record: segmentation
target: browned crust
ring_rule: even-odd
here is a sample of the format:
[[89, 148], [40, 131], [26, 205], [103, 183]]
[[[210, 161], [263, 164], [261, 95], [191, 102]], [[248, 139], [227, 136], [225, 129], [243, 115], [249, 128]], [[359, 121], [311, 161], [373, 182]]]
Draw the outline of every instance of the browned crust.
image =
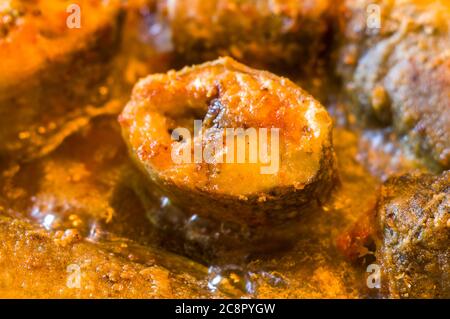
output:
[[381, 240], [381, 244], [377, 252], [377, 257], [382, 267], [382, 292], [393, 298], [450, 298], [450, 239], [449, 235], [450, 217], [449, 211], [450, 207], [450, 171], [446, 171], [439, 176], [435, 176], [428, 174], [411, 174], [393, 177], [385, 183], [381, 191], [381, 197], [378, 207], [377, 222]]

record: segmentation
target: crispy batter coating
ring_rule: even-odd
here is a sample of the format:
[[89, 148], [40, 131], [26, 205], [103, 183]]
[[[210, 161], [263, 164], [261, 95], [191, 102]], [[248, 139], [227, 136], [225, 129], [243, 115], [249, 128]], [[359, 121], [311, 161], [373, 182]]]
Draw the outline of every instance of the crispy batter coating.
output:
[[[230, 58], [222, 58], [211, 62], [174, 72], [152, 75], [140, 81], [134, 89], [132, 97], [120, 117], [124, 138], [128, 144], [133, 158], [149, 177], [173, 197], [174, 201], [190, 213], [226, 221], [249, 225], [271, 224], [289, 219], [289, 212], [298, 210], [301, 205], [326, 199], [333, 185], [334, 173], [334, 158], [331, 139], [332, 122], [325, 109], [307, 93], [288, 80], [264, 71], [254, 70], [236, 62]], [[216, 128], [279, 128], [279, 170], [270, 174], [261, 174], [262, 161], [241, 163], [185, 163], [175, 164], [171, 157], [171, 132], [178, 127], [192, 127], [194, 119], [203, 119], [205, 130], [211, 125]]]
[[[433, 167], [437, 165], [445, 169], [450, 167], [450, 18], [450, 6], [448, 1], [401, 0], [381, 0], [377, 1], [346, 1], [347, 12], [343, 44], [340, 69], [351, 95], [356, 102], [358, 112], [362, 117], [393, 125], [398, 133], [406, 137], [406, 142], [417, 155], [425, 159]], [[376, 12], [367, 12], [369, 4], [378, 6], [381, 17], [381, 28], [377, 29], [368, 27], [371, 18]]]
[[307, 65], [306, 61], [312, 61], [324, 48], [324, 37], [329, 27], [328, 18], [333, 1], [327, 0], [311, 0], [305, 1], [287, 0], [218, 0], [170, 1], [164, 0], [159, 2], [159, 13], [164, 15], [171, 29], [173, 43], [176, 51], [181, 59], [190, 62], [198, 63], [214, 59], [220, 56], [229, 55], [252, 66], [263, 67], [278, 65]]
[[410, 174], [392, 178], [383, 186], [378, 211], [378, 220], [382, 238], [382, 244], [377, 253], [382, 266], [383, 273], [382, 280], [382, 289], [393, 298], [450, 298], [450, 171], [446, 171], [439, 176], [435, 176], [427, 174]]

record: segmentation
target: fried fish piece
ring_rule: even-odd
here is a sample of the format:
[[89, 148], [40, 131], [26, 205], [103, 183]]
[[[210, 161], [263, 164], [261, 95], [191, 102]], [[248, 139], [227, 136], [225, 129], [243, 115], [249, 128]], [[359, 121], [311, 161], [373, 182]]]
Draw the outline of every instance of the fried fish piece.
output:
[[378, 210], [378, 221], [382, 239], [381, 247], [377, 250], [377, 258], [381, 263], [383, 274], [381, 278], [382, 288], [390, 297], [399, 298], [450, 298], [450, 171], [445, 171], [439, 176], [434, 176], [430, 174], [410, 174], [394, 177], [387, 181], [381, 191], [381, 197]]
[[106, 76], [110, 68], [109, 63], [119, 45], [122, 11], [120, 1], [81, 0], [75, 6], [72, 1], [31, 0], [8, 0], [0, 2], [0, 155], [18, 155], [36, 134], [51, 130], [59, 118], [84, 105], [89, 95]]
[[[211, 62], [166, 73], [151, 75], [139, 82], [134, 88], [131, 100], [122, 112], [120, 119], [124, 138], [136, 163], [155, 184], [159, 185], [175, 204], [190, 214], [215, 220], [250, 226], [280, 224], [292, 219], [302, 206], [326, 199], [335, 182], [334, 157], [331, 134], [332, 121], [324, 107], [307, 93], [286, 78], [276, 76], [268, 72], [252, 69], [226, 57]], [[249, 137], [244, 142], [248, 147], [244, 162], [238, 163], [239, 149], [233, 154], [226, 141], [226, 135], [238, 144], [239, 135], [224, 133], [231, 128], [254, 129], [259, 138], [265, 134], [259, 129], [265, 129], [269, 132], [278, 128], [278, 147], [272, 147], [277, 136], [271, 134], [265, 142], [259, 142], [259, 151], [270, 147], [269, 157], [272, 164], [279, 158], [279, 166], [270, 172], [263, 173], [262, 169], [267, 168], [267, 161], [260, 156], [252, 163], [250, 152], [252, 142]], [[203, 153], [203, 158], [195, 158], [195, 148], [201, 146], [206, 153], [210, 136], [208, 132], [219, 138], [215, 139], [223, 148], [216, 151], [210, 159]], [[172, 153], [186, 141], [188, 158], [193, 161], [176, 164]], [[178, 140], [174, 141], [172, 133], [180, 128], [193, 128], [193, 120], [203, 120], [201, 130], [196, 133], [191, 130], [175, 136]], [[193, 139], [186, 137], [192, 134]]]
[[196, 63], [208, 61], [218, 57], [227, 55], [255, 67], [306, 65], [305, 61], [312, 61], [323, 51], [325, 42], [324, 38], [329, 28], [329, 18], [333, 1], [327, 0], [306, 1], [288, 0], [218, 0], [170, 1], [164, 0], [159, 2], [159, 13], [168, 24], [171, 30], [173, 45], [180, 58], [188, 62]]
[[393, 125], [398, 134], [406, 137], [406, 142], [416, 155], [425, 159], [429, 166], [447, 170], [450, 166], [450, 5], [448, 1], [401, 0], [353, 1], [348, 0], [345, 4], [346, 15], [343, 15], [345, 22], [339, 70], [347, 84], [347, 88], [355, 103], [357, 112], [362, 118]]
[[84, 239], [75, 229], [68, 229], [64, 231], [50, 232], [26, 221], [10, 218], [0, 214], [0, 281], [0, 297], [5, 298], [149, 298], [200, 298], [225, 297], [221, 292], [211, 293], [207, 288], [206, 274], [207, 268], [188, 259], [153, 247], [144, 247], [130, 241], [120, 241], [97, 243]]

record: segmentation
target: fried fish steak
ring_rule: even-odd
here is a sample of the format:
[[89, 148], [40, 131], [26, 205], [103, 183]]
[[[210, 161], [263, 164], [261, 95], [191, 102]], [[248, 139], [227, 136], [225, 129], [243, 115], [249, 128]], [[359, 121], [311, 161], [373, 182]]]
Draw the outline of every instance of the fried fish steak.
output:
[[356, 105], [356, 112], [364, 119], [394, 126], [398, 134], [405, 137], [407, 143], [415, 154], [424, 159], [432, 168], [449, 169], [450, 163], [450, 5], [448, 1], [401, 0], [349, 1], [345, 2], [345, 30], [343, 35], [339, 71], [342, 74], [348, 90]]
[[72, 1], [30, 0], [8, 0], [0, 2], [0, 155], [4, 156], [19, 153], [27, 139], [31, 139], [35, 130], [42, 132], [52, 130], [52, 122], [67, 113], [82, 106], [86, 101], [89, 94], [106, 76], [110, 67], [109, 63], [119, 44], [122, 12], [120, 1], [80, 0], [75, 6]]
[[382, 244], [377, 253], [377, 258], [381, 263], [383, 274], [381, 278], [382, 288], [387, 295], [394, 298], [450, 298], [450, 171], [445, 171], [439, 176], [434, 176], [430, 174], [411, 174], [393, 177], [386, 182], [382, 189], [378, 212], [378, 220], [382, 238]]
[[324, 38], [329, 28], [329, 18], [333, 1], [327, 0], [307, 1], [287, 0], [218, 0], [202, 1], [198, 0], [190, 1], [177, 0], [173, 1], [162, 0], [158, 2], [159, 13], [170, 26], [174, 48], [180, 58], [191, 63], [203, 62], [227, 55], [255, 67], [292, 66], [307, 65], [306, 61], [313, 61], [324, 48]]
[[[335, 182], [334, 157], [331, 137], [332, 121], [324, 107], [307, 93], [286, 78], [276, 76], [268, 72], [252, 69], [226, 57], [211, 62], [166, 73], [151, 75], [136, 84], [130, 101], [120, 115], [123, 136], [129, 147], [132, 158], [151, 180], [162, 188], [176, 204], [189, 213], [216, 220], [251, 226], [281, 223], [292, 218], [292, 212], [298, 211], [302, 205], [326, 199]], [[174, 144], [171, 133], [178, 127], [192, 127], [195, 119], [203, 120], [203, 130], [212, 129], [223, 138], [225, 128], [269, 128], [279, 128], [279, 168], [268, 174], [261, 173], [263, 161], [238, 163], [231, 161], [205, 161], [175, 164], [172, 155]], [[196, 143], [206, 144], [207, 138], [200, 139], [204, 133], [193, 136], [192, 148], [188, 149], [190, 155]], [[225, 160], [228, 148], [224, 149], [214, 154]], [[271, 155], [276, 153], [272, 148]]]

